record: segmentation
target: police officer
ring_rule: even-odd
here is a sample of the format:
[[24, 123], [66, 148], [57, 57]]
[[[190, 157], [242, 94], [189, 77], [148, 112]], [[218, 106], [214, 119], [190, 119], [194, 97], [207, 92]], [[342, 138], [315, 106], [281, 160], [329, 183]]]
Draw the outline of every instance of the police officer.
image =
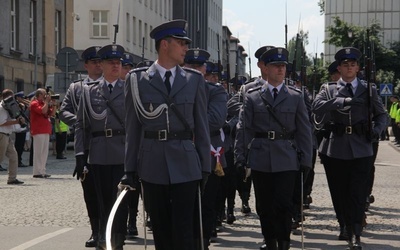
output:
[[[125, 131], [124, 118], [125, 112], [123, 82], [120, 78], [121, 68], [121, 60], [124, 50], [122, 46], [118, 45], [108, 45], [101, 48], [97, 53], [101, 60], [101, 67], [103, 71], [103, 78], [98, 82], [83, 87], [82, 99], [79, 104], [76, 127], [76, 141], [75, 145], [77, 173], [81, 178], [85, 178], [85, 160], [84, 153], [86, 148], [83, 140], [86, 133], [90, 134], [89, 150], [88, 155], [88, 162], [91, 166], [94, 177], [94, 181], [99, 204], [100, 233], [98, 244], [98, 249], [105, 249], [105, 232], [107, 220], [113, 204], [117, 197], [117, 188], [119, 181], [124, 174]], [[123, 249], [126, 231], [127, 211], [127, 207], [123, 204], [118, 209], [112, 231], [111, 238], [113, 249]]]
[[120, 75], [121, 80], [125, 80], [127, 74], [130, 70], [134, 68], [133, 56], [132, 55], [128, 53], [124, 53], [122, 60], [121, 77]]
[[[288, 56], [288, 50], [277, 47], [264, 52], [260, 58], [265, 65], [268, 78], [263, 85], [250, 90], [245, 95], [244, 104], [239, 116], [235, 146], [236, 165], [238, 169], [251, 168], [256, 201], [262, 227], [262, 232], [268, 249], [289, 249], [290, 240], [294, 185], [297, 173], [302, 168], [309, 168], [311, 164], [312, 147], [310, 123], [301, 92], [293, 87], [285, 85], [284, 81]], [[245, 147], [249, 148], [246, 160]], [[249, 139], [250, 144], [246, 146]]]
[[185, 29], [186, 20], [174, 20], [155, 27], [149, 35], [155, 40], [158, 60], [146, 70], [140, 69], [131, 71], [126, 81], [126, 125], [127, 129], [126, 146], [125, 175], [120, 184], [134, 186], [134, 175], [138, 173], [143, 185], [144, 199], [151, 218], [155, 245], [156, 249], [194, 249], [193, 223], [195, 204], [198, 194], [199, 181], [206, 177], [210, 172], [210, 142], [207, 118], [207, 102], [204, 78], [198, 71], [181, 68], [190, 42]]
[[[338, 63], [338, 70], [341, 76], [336, 85], [330, 85], [319, 92], [313, 103], [313, 110], [318, 116], [329, 112], [332, 123], [329, 137], [323, 138], [319, 149], [320, 155], [323, 162], [332, 199], [336, 212], [344, 216], [345, 224], [350, 237], [349, 243], [350, 249], [362, 249], [360, 237], [362, 232], [362, 224], [364, 217], [366, 186], [367, 179], [370, 171], [373, 152], [371, 137], [378, 136], [386, 125], [386, 113], [375, 87], [372, 85], [372, 95], [369, 106], [367, 99], [369, 91], [366, 83], [361, 81], [357, 77], [361, 53], [358, 49], [351, 47], [340, 49], [335, 55], [335, 59]], [[374, 128], [367, 120], [373, 114]]]
[[[206, 90], [208, 102], [208, 108], [207, 113], [211, 144], [210, 143], [211, 155], [211, 173], [208, 178], [205, 188], [203, 192], [201, 206], [202, 204], [203, 239], [204, 249], [208, 249], [210, 243], [211, 233], [215, 228], [216, 217], [217, 213], [216, 209], [217, 195], [221, 186], [221, 178], [219, 177], [224, 176], [223, 167], [226, 167], [226, 163], [224, 155], [224, 137], [223, 132], [221, 129], [225, 122], [227, 113], [227, 106], [226, 108], [227, 97], [226, 93], [222, 85], [218, 83], [218, 76], [216, 79], [208, 69], [213, 69], [215, 65], [211, 62], [207, 62], [210, 55], [207, 51], [200, 49], [191, 49], [187, 51], [185, 58], [185, 67], [192, 68], [198, 70], [206, 77], [213, 81], [206, 80]], [[208, 65], [212, 65], [212, 67], [207, 67]]]
[[[59, 118], [70, 127], [74, 126], [76, 122], [76, 116], [79, 103], [82, 93], [82, 87], [88, 83], [93, 82], [102, 77], [102, 70], [100, 64], [101, 60], [97, 53], [97, 51], [102, 47], [96, 46], [91, 46], [83, 51], [81, 57], [84, 62], [84, 66], [88, 74], [88, 76], [84, 79], [71, 83], [60, 107]], [[96, 247], [99, 233], [99, 216], [97, 195], [96, 195], [93, 172], [90, 164], [86, 164], [87, 172], [85, 178], [81, 180], [84, 198], [90, 222], [92, 233], [89, 239], [85, 244], [86, 247]], [[84, 133], [85, 137], [84, 141], [85, 145], [85, 161], [87, 161], [89, 147], [90, 133]], [[78, 179], [82, 176], [77, 173], [77, 169], [75, 169], [73, 174]]]
[[[263, 46], [257, 49], [254, 55], [258, 60], [257, 65], [260, 69], [260, 77], [253, 79], [253, 81], [248, 82], [244, 85], [242, 85], [240, 89], [228, 102], [228, 118], [230, 122], [227, 124], [232, 124], [235, 120], [236, 122], [232, 125], [236, 126], [238, 119], [240, 109], [243, 104], [243, 98], [245, 97], [245, 93], [250, 89], [258, 86], [262, 86], [268, 79], [266, 67], [265, 63], [260, 59], [262, 54], [268, 50], [275, 47], [270, 45], [266, 45], [268, 46]], [[246, 214], [250, 213], [251, 209], [248, 203], [250, 197], [251, 185], [252, 181], [250, 175], [244, 183], [245, 172], [239, 171], [241, 172], [235, 174], [236, 183], [235, 186], [238, 189], [240, 197], [242, 200], [242, 206], [241, 211]], [[266, 245], [264, 243], [259, 249], [266, 249]], [[232, 171], [236, 172], [236, 169], [232, 166]], [[233, 132], [234, 130], [232, 127], [231, 129]], [[247, 154], [247, 150], [245, 153]], [[232, 156], [233, 158], [233, 151]], [[233, 199], [234, 201], [234, 194]]]

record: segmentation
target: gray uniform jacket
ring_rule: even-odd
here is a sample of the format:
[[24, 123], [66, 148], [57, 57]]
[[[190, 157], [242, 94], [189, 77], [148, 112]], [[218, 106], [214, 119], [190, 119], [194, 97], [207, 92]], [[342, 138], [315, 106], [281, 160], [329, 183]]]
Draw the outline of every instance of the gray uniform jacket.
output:
[[[105, 132], [106, 130], [123, 131], [124, 127], [119, 120], [124, 121], [125, 111], [123, 81], [119, 79], [116, 83], [111, 94], [105, 80], [103, 79], [97, 83], [89, 86], [85, 84], [83, 91], [82, 101], [80, 101], [77, 116], [77, 121], [75, 131], [76, 135], [75, 150], [76, 154], [80, 154], [84, 152], [83, 136], [85, 132], [91, 135], [94, 133]], [[124, 133], [120, 134], [113, 133], [113, 135], [108, 137], [104, 136], [91, 136], [89, 144], [89, 163], [99, 165], [117, 165], [124, 164], [124, 159], [125, 137]], [[112, 106], [116, 114], [112, 112], [109, 106]], [[98, 117], [105, 113], [105, 117]]]
[[[208, 107], [207, 109], [209, 126], [211, 143], [216, 150], [218, 146], [219, 147], [224, 147], [224, 141], [222, 141], [220, 134], [216, 135], [212, 134], [220, 131], [220, 130], [224, 124], [226, 119], [227, 113], [227, 96], [224, 88], [219, 83], [215, 83], [207, 82], [206, 88], [208, 93]], [[216, 157], [212, 156], [211, 159], [211, 167], [214, 171], [216, 164]], [[227, 167], [226, 161], [224, 156], [220, 157], [220, 161], [223, 167]]]
[[[275, 101], [268, 88], [266, 83], [262, 87], [258, 87], [247, 92], [244, 104], [240, 112], [235, 144], [235, 150], [236, 162], [247, 162], [247, 166], [254, 170], [265, 172], [277, 172], [299, 170], [300, 164], [311, 168], [312, 158], [312, 148], [311, 129], [308, 115], [301, 91], [289, 86], [283, 85]], [[282, 128], [278, 123], [271, 115], [265, 105], [264, 101], [269, 104], [279, 120], [283, 124], [290, 135], [292, 139], [277, 139], [273, 140], [266, 138], [255, 138], [255, 133], [265, 133], [273, 131], [277, 134], [282, 132]], [[249, 150], [247, 160], [245, 156], [244, 149], [247, 143], [243, 143], [243, 138], [248, 138], [252, 141], [248, 146]], [[292, 145], [302, 152], [301, 162], [299, 162], [296, 150]], [[242, 133], [246, 133], [245, 137]]]
[[[71, 127], [75, 125], [77, 119], [76, 118], [77, 111], [79, 106], [79, 99], [80, 101], [82, 91], [81, 90], [83, 85], [85, 85], [90, 81], [88, 77], [87, 78], [76, 81], [72, 83], [71, 83], [63, 100], [62, 104], [60, 108], [59, 116], [61, 120], [69, 126]], [[85, 148], [88, 148], [88, 146], [90, 138], [89, 134], [85, 134]], [[76, 137], [74, 140], [76, 141]]]
[[[366, 83], [358, 80], [358, 85], [353, 98], [362, 98], [366, 101], [364, 105], [359, 105], [351, 106], [350, 109], [344, 110], [344, 99], [351, 96], [345, 86], [339, 80], [336, 85], [330, 85], [326, 88], [322, 88], [316, 97], [312, 105], [313, 112], [318, 116], [329, 113], [330, 120], [336, 125], [342, 125], [346, 126], [358, 124], [366, 124], [368, 120], [368, 108], [367, 101], [368, 89]], [[346, 160], [371, 156], [373, 155], [372, 145], [365, 134], [361, 135], [355, 133], [339, 135], [331, 132], [329, 138], [323, 138], [319, 148], [319, 152], [334, 158]], [[386, 126], [386, 113], [381, 100], [377, 93], [376, 88], [372, 86], [372, 99], [371, 97], [373, 119], [375, 123], [374, 130], [379, 134]]]
[[[174, 81], [169, 96], [189, 125], [194, 135], [194, 140], [169, 140], [163, 141], [156, 139], [144, 138], [144, 131], [153, 132], [167, 130], [167, 119], [165, 110], [157, 117], [148, 118], [138, 111], [133, 101], [139, 101], [137, 97], [132, 96], [133, 77], [137, 77], [138, 94], [142, 105], [146, 112], [150, 112], [166, 102], [164, 95], [169, 95], [160, 75], [157, 70], [155, 64], [146, 69], [142, 68], [132, 70], [126, 80], [125, 86], [126, 106], [126, 149], [125, 172], [137, 172], [140, 178], [150, 183], [167, 185], [192, 181], [202, 179], [202, 172], [210, 173], [210, 141], [207, 114], [207, 101], [204, 77], [198, 72], [177, 66]], [[168, 114], [169, 128], [171, 132], [185, 131], [185, 127], [173, 110], [169, 107]]]

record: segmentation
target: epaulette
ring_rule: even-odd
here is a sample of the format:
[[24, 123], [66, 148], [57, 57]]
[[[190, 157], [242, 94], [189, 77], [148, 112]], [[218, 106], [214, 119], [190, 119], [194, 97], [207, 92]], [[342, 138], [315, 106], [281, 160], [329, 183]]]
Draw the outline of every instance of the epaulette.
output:
[[199, 71], [198, 70], [186, 67], [182, 67], [182, 69], [185, 69], [183, 70], [188, 71], [199, 74], [200, 75], [201, 75], [203, 74]]
[[73, 81], [73, 83], [75, 83], [83, 81], [85, 79], [80, 79]]
[[249, 93], [253, 92], [257, 90], [259, 90], [263, 87], [261, 86], [256, 86], [258, 87], [251, 88], [246, 92]]
[[100, 81], [94, 81], [86, 83], [87, 86], [94, 85], [98, 84]]
[[292, 90], [296, 91], [300, 93], [302, 93], [301, 89], [296, 88], [295, 86], [287, 85], [288, 88]]
[[149, 69], [149, 66], [143, 66], [145, 67], [135, 68], [129, 71], [129, 73], [141, 71], [145, 71], [145, 70]]
[[221, 87], [223, 86], [219, 83], [217, 83], [211, 82], [206, 80], [206, 81], [210, 86], [215, 87]]

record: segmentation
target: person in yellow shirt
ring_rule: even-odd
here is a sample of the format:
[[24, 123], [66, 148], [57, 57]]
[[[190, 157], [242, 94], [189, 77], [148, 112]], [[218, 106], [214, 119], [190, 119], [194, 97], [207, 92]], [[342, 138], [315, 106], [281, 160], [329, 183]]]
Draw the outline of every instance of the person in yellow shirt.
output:
[[391, 103], [392, 103], [389, 114], [391, 118], [391, 125], [393, 133], [393, 134], [395, 138], [392, 142], [398, 145], [400, 141], [399, 139], [400, 139], [399, 135], [400, 129], [398, 126], [398, 122], [396, 122], [396, 117], [398, 116], [399, 104], [399, 97], [397, 96], [391, 96], [390, 99]]
[[60, 120], [59, 113], [59, 105], [57, 102], [57, 110], [55, 120], [55, 124], [56, 144], [56, 159], [67, 159], [64, 155], [64, 150], [66, 149], [67, 133], [68, 129], [69, 131], [69, 126], [62, 121]]

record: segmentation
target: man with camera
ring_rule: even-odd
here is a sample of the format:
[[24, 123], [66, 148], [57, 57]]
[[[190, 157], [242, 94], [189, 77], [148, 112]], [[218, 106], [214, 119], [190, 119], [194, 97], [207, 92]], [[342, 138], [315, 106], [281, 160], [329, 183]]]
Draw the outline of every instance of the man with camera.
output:
[[12, 99], [14, 94], [12, 90], [8, 89], [2, 90], [2, 97], [3, 101], [0, 104], [0, 164], [3, 160], [4, 156], [7, 156], [9, 160], [8, 169], [8, 180], [6, 184], [17, 185], [25, 183], [17, 179], [18, 159], [17, 153], [15, 149], [14, 144], [10, 136], [13, 131], [13, 126], [17, 124], [24, 124], [25, 122], [24, 118], [20, 116], [16, 119], [10, 116], [11, 112], [5, 108], [6, 106], [4, 100], [11, 97]]

